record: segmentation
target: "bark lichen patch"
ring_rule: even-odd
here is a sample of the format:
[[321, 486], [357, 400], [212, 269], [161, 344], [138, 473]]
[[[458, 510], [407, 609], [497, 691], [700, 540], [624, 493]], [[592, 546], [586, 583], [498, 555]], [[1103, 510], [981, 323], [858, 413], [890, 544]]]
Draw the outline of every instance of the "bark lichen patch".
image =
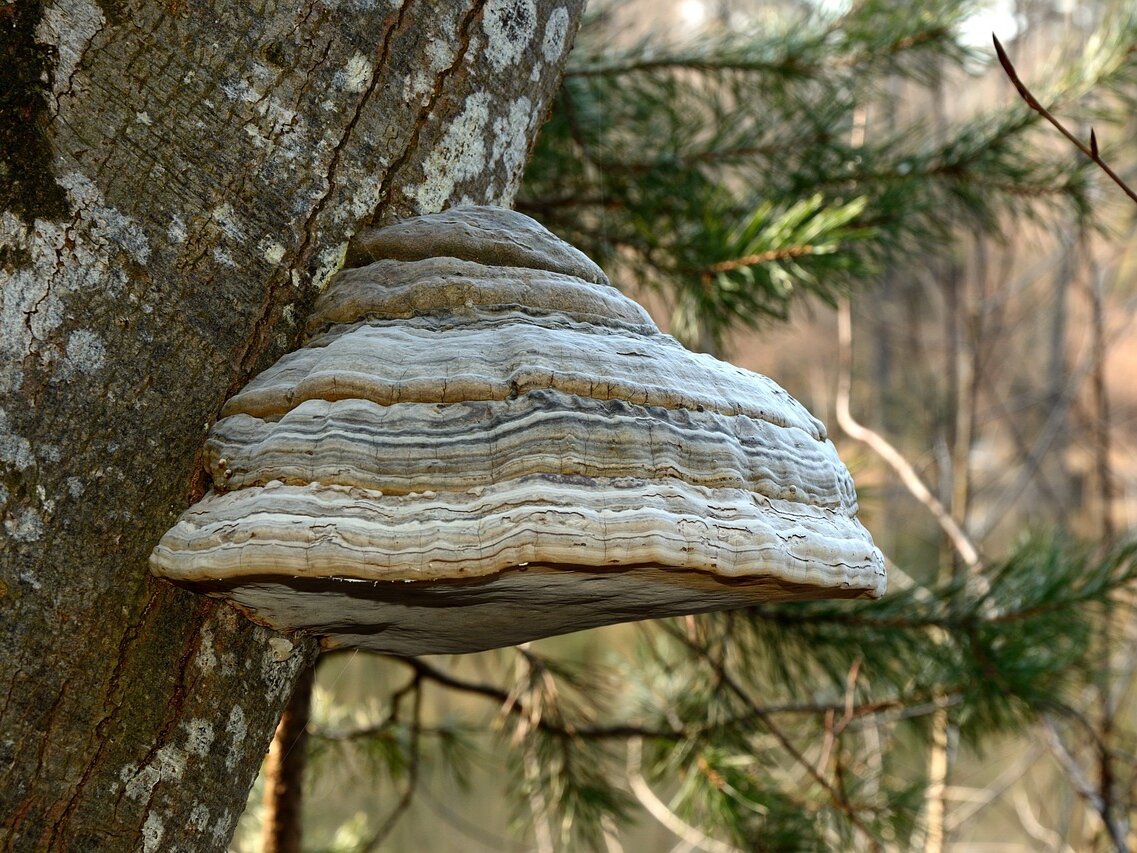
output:
[[369, 86], [374, 72], [374, 68], [368, 58], [357, 51], [348, 61], [345, 67], [336, 73], [333, 79], [333, 85], [347, 92], [359, 94], [365, 92]]
[[260, 63], [253, 63], [246, 73], [252, 80], [241, 77], [230, 79], [220, 86], [225, 97], [236, 105], [237, 121], [254, 145], [273, 155], [279, 155], [284, 162], [312, 158], [313, 153], [308, 122], [300, 112], [288, 106], [273, 91], [275, 74]]
[[40, 219], [59, 221], [71, 215], [65, 192], [55, 181], [52, 166], [53, 152], [49, 132], [50, 111], [47, 98], [57, 76], [58, 47], [40, 39], [39, 33], [44, 16], [43, 2], [28, 1], [0, 6], [0, 24], [5, 36], [0, 42], [0, 211], [10, 211], [25, 223]]
[[174, 244], [183, 244], [187, 239], [188, 235], [188, 231], [185, 223], [180, 216], [174, 215], [167, 229], [167, 236], [170, 242]]
[[26, 470], [35, 464], [35, 458], [29, 439], [9, 431], [8, 412], [0, 406], [0, 463], [21, 472]]
[[225, 759], [226, 769], [232, 771], [241, 760], [245, 752], [245, 740], [248, 734], [247, 723], [243, 709], [239, 705], [235, 705], [230, 713], [225, 730], [231, 741]]
[[146, 802], [150, 800], [157, 785], [161, 782], [180, 781], [185, 773], [186, 765], [186, 756], [183, 750], [171, 744], [167, 744], [155, 751], [150, 761], [142, 765], [129, 765], [122, 767], [119, 773], [119, 779], [123, 784], [126, 797], [139, 802]]
[[317, 290], [323, 290], [332, 277], [342, 266], [347, 251], [348, 243], [345, 241], [337, 245], [331, 246], [323, 250], [317, 255], [315, 269], [312, 279], [312, 286]]
[[0, 433], [0, 463], [13, 467], [18, 471], [25, 471], [35, 463], [35, 459], [30, 443], [25, 437], [12, 433]]
[[185, 723], [187, 740], [186, 749], [190, 754], [203, 758], [207, 756], [215, 738], [214, 726], [208, 721], [201, 719], [192, 719]]
[[489, 120], [489, 94], [477, 91], [467, 98], [463, 110], [455, 119], [440, 142], [423, 162], [423, 181], [416, 186], [407, 187], [405, 193], [416, 200], [420, 214], [439, 210], [451, 196], [458, 183], [479, 175], [487, 166], [484, 132]]
[[215, 846], [220, 847], [226, 845], [233, 833], [233, 829], [235, 822], [235, 818], [232, 812], [226, 809], [215, 823], [211, 834], [210, 839]]
[[210, 816], [208, 808], [202, 804], [197, 804], [191, 811], [188, 821], [189, 827], [199, 833], [203, 833], [207, 828]]
[[43, 521], [38, 512], [32, 507], [24, 507], [4, 520], [4, 531], [14, 540], [20, 542], [36, 542], [44, 536], [44, 528]]
[[527, 96], [521, 96], [511, 103], [507, 113], [495, 119], [493, 125], [493, 145], [491, 165], [501, 164], [506, 175], [511, 176], [503, 192], [506, 201], [511, 201], [520, 185], [522, 171], [534, 125], [540, 117]]
[[499, 73], [520, 59], [533, 39], [537, 29], [537, 10], [534, 0], [491, 0], [486, 5], [482, 26], [487, 38], [486, 54], [495, 71]]
[[[93, 181], [78, 173], [70, 173], [59, 178], [73, 215], [66, 224], [38, 218], [28, 226], [10, 213], [0, 214], [0, 244], [24, 255], [29, 263], [4, 275], [0, 296], [0, 394], [18, 389], [23, 380], [22, 364], [29, 356], [36, 355], [45, 369], [62, 356], [69, 355], [63, 344], [46, 347], [42, 344], [63, 324], [67, 314], [67, 302], [72, 295], [96, 288], [115, 297], [125, 289], [129, 265], [145, 266], [150, 256], [150, 243], [143, 229], [133, 220], [107, 204]], [[75, 338], [71, 352], [87, 369], [101, 360], [93, 331]]]
[[207, 675], [213, 672], [218, 663], [218, 659], [214, 649], [214, 636], [210, 628], [207, 626], [202, 629], [201, 641], [194, 658], [194, 663], [201, 672]]
[[558, 7], [550, 13], [545, 28], [542, 43], [542, 54], [547, 62], [557, 62], [563, 54], [567, 38], [570, 18], [566, 7]]
[[223, 203], [213, 208], [210, 212], [211, 220], [224, 236], [235, 243], [242, 243], [245, 239], [245, 232], [231, 204]]
[[262, 241], [263, 249], [262, 254], [266, 261], [274, 266], [278, 265], [283, 259], [286, 253], [285, 247], [278, 242], [272, 239], [269, 234]]
[[439, 21], [438, 36], [427, 39], [424, 54], [427, 60], [426, 67], [416, 69], [404, 79], [403, 91], [404, 99], [409, 103], [415, 102], [421, 105], [429, 103], [434, 87], [434, 82], [438, 75], [453, 67], [458, 52], [449, 38], [456, 26], [452, 11], [448, 11]]
[[270, 643], [266, 643], [261, 660], [260, 679], [266, 694], [270, 701], [280, 698], [287, 698], [292, 687], [294, 675], [303, 662], [302, 657], [289, 655], [282, 659], [277, 648]]
[[93, 374], [104, 366], [106, 359], [106, 347], [101, 337], [89, 330], [79, 329], [74, 331], [69, 335], [66, 346], [66, 357], [62, 366], [66, 379], [75, 373], [88, 374]]
[[147, 853], [161, 849], [162, 840], [164, 835], [164, 826], [161, 819], [156, 812], [151, 811], [148, 816], [142, 828], [142, 849]]

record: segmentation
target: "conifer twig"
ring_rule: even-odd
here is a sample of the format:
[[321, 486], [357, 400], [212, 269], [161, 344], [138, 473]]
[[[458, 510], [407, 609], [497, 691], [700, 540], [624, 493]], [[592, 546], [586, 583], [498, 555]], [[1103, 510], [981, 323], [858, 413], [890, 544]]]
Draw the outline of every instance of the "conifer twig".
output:
[[697, 655], [713, 669], [720, 683], [745, 704], [754, 716], [794, 761], [829, 795], [832, 805], [844, 814], [851, 824], [864, 835], [871, 851], [879, 851], [884, 847], [872, 830], [860, 818], [854, 805], [847, 800], [842, 791], [835, 787], [813, 765], [773, 720], [770, 713], [741, 685], [729, 674], [721, 663], [715, 659], [707, 648], [685, 636], [681, 631], [667, 631], [670, 635]]
[[360, 846], [360, 850], [366, 853], [377, 850], [395, 827], [399, 820], [411, 806], [418, 785], [420, 766], [420, 739], [422, 724], [422, 678], [417, 673], [413, 681], [413, 701], [406, 785], [398, 801], [390, 813], [370, 838]]
[[1020, 79], [998, 38], [993, 33], [992, 38], [998, 59], [1005, 72], [1026, 104], [1051, 124], [1113, 180], [1136, 204], [1137, 194], [1100, 156], [1096, 134], [1091, 128], [1090, 141], [1088, 146], [1069, 130], [1045, 107], [1041, 104]]
[[627, 776], [630, 788], [637, 799], [654, 818], [672, 833], [693, 847], [716, 853], [742, 853], [737, 848], [708, 836], [699, 829], [689, 824], [672, 811], [653, 791], [641, 773], [642, 755], [642, 739], [634, 738], [627, 742]]

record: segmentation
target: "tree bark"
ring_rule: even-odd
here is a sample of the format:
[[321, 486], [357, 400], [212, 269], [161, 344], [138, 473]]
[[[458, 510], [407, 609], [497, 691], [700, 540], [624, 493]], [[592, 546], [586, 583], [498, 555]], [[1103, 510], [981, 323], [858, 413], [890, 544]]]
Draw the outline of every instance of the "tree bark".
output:
[[304, 670], [297, 679], [292, 695], [276, 729], [263, 770], [264, 788], [264, 830], [262, 836], [262, 853], [300, 853], [302, 837], [302, 795], [307, 754], [307, 727], [309, 722], [315, 666]]
[[311, 295], [337, 267], [349, 236], [363, 223], [436, 210], [459, 201], [509, 204], [578, 22], [583, 0], [406, 0], [400, 2], [129, 2], [120, 0], [0, 3], [0, 407], [0, 849], [224, 850], [294, 679], [314, 660], [315, 642], [258, 628], [231, 608], [157, 582], [147, 571], [148, 552], [181, 510], [209, 485], [197, 458], [206, 429], [226, 397], [297, 341]]

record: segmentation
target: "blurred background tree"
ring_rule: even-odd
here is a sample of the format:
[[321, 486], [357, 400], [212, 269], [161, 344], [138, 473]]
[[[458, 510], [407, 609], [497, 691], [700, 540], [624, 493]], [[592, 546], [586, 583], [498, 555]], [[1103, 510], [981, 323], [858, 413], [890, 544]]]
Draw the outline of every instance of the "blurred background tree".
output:
[[[536, 147], [517, 206], [587, 252], [683, 342], [773, 376], [828, 424], [860, 487], [862, 517], [889, 559], [892, 590], [882, 602], [796, 604], [612, 628], [464, 658], [410, 659], [328, 656], [318, 669], [307, 746], [285, 734], [279, 750], [308, 749], [304, 850], [568, 850], [1053, 849], [1129, 849], [1137, 772], [1137, 728], [1132, 709], [1135, 551], [1128, 543], [1137, 503], [1134, 293], [1129, 278], [1133, 210], [1019, 100], [993, 61], [989, 32], [995, 28], [1040, 100], [1087, 134], [1090, 122], [1114, 164], [1137, 162], [1128, 140], [1137, 90], [1137, 23], [1124, 3], [857, 2], [849, 6], [692, 0], [656, 11], [649, 30], [642, 2], [600, 6], [581, 32], [556, 105]], [[255, 792], [237, 845], [256, 850], [264, 816]]]

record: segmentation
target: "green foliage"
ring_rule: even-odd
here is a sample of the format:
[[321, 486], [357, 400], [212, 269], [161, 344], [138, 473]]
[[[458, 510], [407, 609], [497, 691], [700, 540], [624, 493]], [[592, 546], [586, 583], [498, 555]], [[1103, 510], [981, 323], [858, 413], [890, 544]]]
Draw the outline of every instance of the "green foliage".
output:
[[[516, 779], [516, 790], [523, 791], [526, 799], [517, 803], [522, 818], [547, 821], [556, 839], [569, 850], [582, 845], [597, 849], [602, 848], [603, 826], [607, 822], [614, 826], [630, 821], [631, 799], [616, 783], [615, 759], [610, 742], [581, 734], [604, 708], [607, 691], [602, 671], [573, 662], [540, 656], [526, 649], [518, 649], [515, 681], [509, 694], [509, 701], [517, 710], [511, 731], [503, 733], [502, 744], [510, 748], [510, 765]], [[544, 803], [544, 814], [532, 805], [537, 798]]]
[[[654, 778], [682, 780], [675, 802], [696, 825], [728, 830], [745, 849], [815, 849], [833, 845], [833, 838], [882, 841], [908, 838], [921, 803], [921, 784], [887, 776], [885, 755], [869, 762], [863, 734], [868, 728], [899, 726], [921, 739], [928, 735], [924, 723], [940, 707], [950, 708], [962, 737], [974, 746], [1001, 733], [1022, 732], [1042, 714], [1077, 717], [1066, 702], [1100, 666], [1103, 652], [1093, 641], [1105, 605], [1137, 580], [1137, 546], [1126, 546], [1095, 560], [1077, 546], [1035, 539], [1023, 544], [1005, 561], [970, 581], [894, 592], [878, 603], [815, 602], [773, 605], [699, 618], [697, 625], [670, 621], [650, 636], [655, 653], [641, 657], [634, 669], [637, 680], [654, 686], [639, 708], [645, 729], [668, 733], [655, 739]], [[812, 772], [817, 745], [828, 742], [833, 772]]]
[[[1037, 146], [1037, 115], [1015, 102], [951, 125], [906, 115], [895, 103], [913, 90], [942, 86], [949, 75], [962, 76], [980, 64], [980, 55], [959, 42], [955, 28], [976, 6], [968, 1], [909, 4], [882, 1], [855, 3], [841, 18], [791, 12], [748, 33], [718, 32], [676, 45], [649, 41], [615, 49], [610, 18], [595, 16], [580, 35], [552, 115], [538, 141], [517, 205], [578, 245], [613, 273], [616, 280], [662, 291], [672, 311], [672, 330], [688, 344], [715, 348], [728, 327], [786, 319], [791, 305], [807, 296], [832, 301], [840, 292], [871, 281], [880, 266], [945, 244], [959, 227], [997, 234], [1020, 218], [1066, 209], [1084, 220], [1089, 216], [1092, 164]], [[1129, 49], [1137, 33], [1132, 17], [1120, 16], [1087, 55], [1045, 93], [1051, 104], [1070, 106], [1093, 91], [1126, 93], [1137, 71]]]
[[831, 690], [843, 689], [854, 664], [871, 680], [874, 690], [863, 697], [871, 702], [886, 699], [910, 706], [940, 698], [956, 704], [962, 735], [973, 739], [1017, 729], [1032, 721], [1040, 711], [1057, 709], [1062, 698], [1084, 683], [1085, 674], [1097, 670], [1102, 651], [1091, 640], [1105, 601], [1137, 578], [1137, 548], [1128, 545], [1095, 561], [1077, 546], [1036, 539], [1025, 542], [1000, 564], [969, 580], [892, 592], [883, 601], [857, 603], [817, 602], [756, 608], [741, 615], [712, 618], [706, 645], [729, 644], [738, 650], [732, 658], [748, 681], [783, 685], [788, 695], [828, 682]]

